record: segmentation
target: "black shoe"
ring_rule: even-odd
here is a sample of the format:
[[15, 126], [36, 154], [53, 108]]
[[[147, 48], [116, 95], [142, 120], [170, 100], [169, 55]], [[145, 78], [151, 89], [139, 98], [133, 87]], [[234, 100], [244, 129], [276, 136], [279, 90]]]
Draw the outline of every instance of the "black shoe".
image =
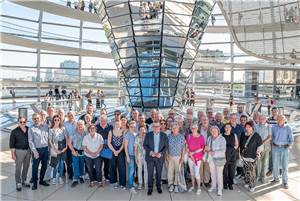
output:
[[31, 177], [30, 182], [31, 183], [33, 183], [33, 179]]
[[30, 188], [30, 184], [24, 182], [23, 184], [22, 182], [22, 186], [28, 188]]
[[43, 186], [49, 186], [49, 184], [48, 183], [44, 181], [40, 181], [39, 184]]
[[73, 175], [69, 175], [70, 176], [68, 177], [71, 181], [73, 179]]
[[21, 187], [17, 187], [16, 189], [17, 191], [21, 191], [23, 189]]
[[78, 185], [78, 181], [74, 181], [71, 186], [72, 188]]
[[37, 190], [37, 185], [33, 185], [32, 188], [32, 190]]
[[147, 194], [148, 196], [152, 195], [152, 190], [148, 190]]
[[80, 178], [80, 183], [84, 183], [84, 179], [82, 178]]
[[206, 183], [204, 184], [206, 188], [209, 188], [210, 186], [210, 184], [208, 183]]
[[162, 194], [162, 189], [160, 188], [158, 188], [157, 191], [159, 194]]
[[233, 187], [231, 183], [229, 186], [228, 184], [228, 188], [231, 190], [233, 190]]
[[225, 190], [228, 189], [228, 186], [224, 184], [223, 187]]
[[162, 184], [168, 184], [167, 180], [162, 180]]

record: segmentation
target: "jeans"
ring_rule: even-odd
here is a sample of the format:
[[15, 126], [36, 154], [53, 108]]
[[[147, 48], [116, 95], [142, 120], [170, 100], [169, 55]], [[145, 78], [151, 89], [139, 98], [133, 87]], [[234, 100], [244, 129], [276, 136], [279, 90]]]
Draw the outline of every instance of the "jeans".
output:
[[[102, 157], [100, 156], [101, 159], [104, 165], [103, 171], [104, 169], [104, 175], [105, 179], [107, 179], [108, 181], [109, 177], [109, 170], [110, 172], [109, 161], [111, 160]], [[102, 165], [101, 168], [102, 170]]]
[[134, 188], [134, 180], [135, 164], [135, 158], [134, 156], [130, 156], [130, 162], [128, 164], [128, 185], [130, 189], [133, 188]]
[[53, 179], [57, 178], [57, 173], [59, 174], [58, 177], [62, 177], [63, 175], [64, 165], [64, 161], [62, 157], [59, 157], [58, 160], [57, 164], [55, 168], [53, 168]]
[[278, 180], [279, 178], [279, 169], [281, 166], [282, 170], [282, 182], [285, 184], [287, 184], [288, 180], [288, 163], [289, 153], [289, 149], [284, 147], [277, 147], [273, 146], [272, 149], [273, 168], [273, 178], [274, 180]]
[[81, 176], [82, 178], [83, 174], [84, 160], [84, 156], [76, 156], [72, 155], [73, 165], [73, 174], [74, 172], [73, 179], [74, 181], [78, 181]]
[[257, 167], [257, 178], [264, 179], [268, 170], [269, 162], [269, 155], [270, 151], [268, 150], [266, 150], [262, 152], [261, 155], [260, 159], [258, 160]]
[[[109, 163], [110, 167], [110, 174], [109, 172], [110, 179], [110, 183], [113, 184], [117, 182], [117, 174], [119, 177], [119, 182], [120, 186], [126, 186], [126, 171], [125, 154], [123, 150], [118, 156], [113, 156]], [[118, 170], [118, 175], [117, 173]]]
[[[96, 158], [91, 158], [87, 156], [85, 156], [85, 160], [88, 170], [88, 174], [91, 182], [95, 181], [100, 182], [102, 182], [102, 171], [101, 167], [102, 165], [102, 161], [100, 157], [99, 156]], [[94, 173], [94, 169], [95, 167], [95, 171]], [[96, 171], [96, 176], [95, 174]]]
[[49, 154], [48, 147], [44, 147], [42, 148], [38, 148], [36, 149], [39, 155], [39, 158], [35, 159], [33, 155], [32, 172], [32, 178], [34, 186], [38, 185], [37, 184], [38, 176], [38, 171], [39, 165], [41, 162], [40, 178], [39, 176], [40, 181], [43, 181], [44, 179], [45, 174], [47, 167]]

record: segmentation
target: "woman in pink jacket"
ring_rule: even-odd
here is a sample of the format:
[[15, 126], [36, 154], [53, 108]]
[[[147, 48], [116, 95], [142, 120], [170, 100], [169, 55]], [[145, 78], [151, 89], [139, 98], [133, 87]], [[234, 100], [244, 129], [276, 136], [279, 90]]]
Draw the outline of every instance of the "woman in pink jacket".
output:
[[197, 196], [201, 193], [200, 184], [201, 180], [200, 179], [200, 171], [199, 173], [202, 158], [203, 156], [205, 144], [205, 140], [204, 136], [198, 133], [198, 125], [196, 122], [191, 125], [191, 128], [192, 134], [187, 135], [186, 141], [187, 147], [187, 152], [189, 157], [188, 159], [188, 163], [190, 171], [192, 183], [192, 187], [190, 187], [189, 192], [195, 191], [194, 190], [197, 182], [198, 188], [196, 192]]

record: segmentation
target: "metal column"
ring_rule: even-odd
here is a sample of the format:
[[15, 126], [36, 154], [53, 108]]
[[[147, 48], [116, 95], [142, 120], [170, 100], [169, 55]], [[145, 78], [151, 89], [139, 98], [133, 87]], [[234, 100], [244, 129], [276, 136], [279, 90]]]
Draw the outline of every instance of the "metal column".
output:
[[[37, 61], [36, 65], [37, 69], [37, 74], [36, 78], [37, 88], [38, 92], [37, 101], [40, 102], [41, 92], [41, 86], [40, 88], [41, 83], [40, 68], [40, 51], [41, 53], [40, 49], [37, 49]], [[41, 11], [39, 12], [39, 16], [38, 23], [39, 21], [38, 28], [38, 33], [37, 37], [39, 42], [41, 42], [41, 38], [42, 26], [43, 15], [43, 11]]]

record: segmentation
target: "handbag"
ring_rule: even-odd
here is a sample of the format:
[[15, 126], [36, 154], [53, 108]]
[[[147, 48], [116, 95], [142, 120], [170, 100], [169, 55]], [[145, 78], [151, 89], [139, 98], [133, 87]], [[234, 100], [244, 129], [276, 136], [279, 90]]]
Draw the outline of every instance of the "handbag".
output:
[[178, 167], [178, 173], [177, 171], [178, 177], [178, 182], [179, 192], [182, 192], [187, 191], [187, 187], [185, 178], [184, 173], [184, 167], [183, 169], [182, 165], [181, 163]]
[[57, 166], [58, 161], [57, 157], [55, 157], [51, 156], [50, 161], [50, 166], [54, 168]]
[[113, 157], [113, 153], [112, 152], [109, 148], [105, 147], [105, 149], [104, 147], [100, 153], [100, 155], [102, 158], [111, 159]]

